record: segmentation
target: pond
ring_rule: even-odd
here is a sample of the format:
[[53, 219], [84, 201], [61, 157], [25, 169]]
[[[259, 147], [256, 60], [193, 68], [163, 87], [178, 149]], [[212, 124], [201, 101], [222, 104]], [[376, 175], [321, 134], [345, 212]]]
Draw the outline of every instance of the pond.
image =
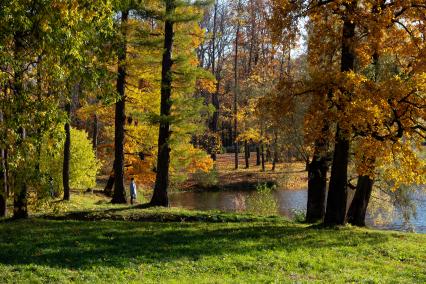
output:
[[[221, 191], [213, 192], [209, 191], [203, 192], [175, 192], [170, 194], [170, 202], [171, 206], [191, 209], [204, 210], [219, 210], [227, 212], [241, 212], [264, 213], [258, 212], [266, 209], [263, 207], [270, 207], [265, 210], [272, 210], [272, 212], [265, 212], [268, 214], [277, 214], [293, 219], [299, 217], [300, 219], [306, 210], [307, 190], [286, 190], [282, 189], [267, 192], [247, 191]], [[380, 229], [404, 230], [413, 230], [417, 232], [426, 233], [426, 193], [419, 192], [412, 197], [416, 200], [417, 210], [417, 216], [410, 221], [410, 225], [405, 223], [398, 209], [389, 210], [389, 206], [380, 208], [380, 205], [373, 210], [369, 210], [366, 222], [368, 226]]]

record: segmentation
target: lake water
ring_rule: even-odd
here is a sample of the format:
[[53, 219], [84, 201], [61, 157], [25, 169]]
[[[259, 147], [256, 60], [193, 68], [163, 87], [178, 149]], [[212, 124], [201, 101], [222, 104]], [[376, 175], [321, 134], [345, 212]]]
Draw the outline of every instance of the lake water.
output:
[[[274, 190], [274, 191], [261, 193], [254, 191], [229, 191], [207, 192], [176, 192], [170, 194], [170, 202], [171, 206], [191, 209], [204, 210], [219, 210], [227, 212], [251, 212], [255, 213], [263, 210], [262, 208], [267, 207], [278, 212], [265, 212], [272, 214], [277, 213], [283, 216], [293, 219], [302, 213], [306, 211], [307, 190]], [[370, 211], [366, 219], [367, 226], [381, 229], [404, 230], [413, 230], [417, 232], [426, 233], [426, 194], [420, 192], [414, 196], [417, 206], [417, 217], [411, 220], [410, 224], [405, 224], [401, 215], [397, 209], [389, 211], [389, 206], [381, 210], [380, 205], [374, 212], [374, 214]]]

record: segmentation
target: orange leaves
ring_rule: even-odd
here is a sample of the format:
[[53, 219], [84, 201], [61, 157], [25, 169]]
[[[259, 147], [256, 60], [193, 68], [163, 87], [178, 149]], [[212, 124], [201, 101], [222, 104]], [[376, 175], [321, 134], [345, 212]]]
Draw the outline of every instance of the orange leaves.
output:
[[197, 81], [197, 89], [201, 91], [204, 91], [210, 93], [214, 93], [216, 90], [216, 83], [214, 80], [205, 78], [199, 78]]

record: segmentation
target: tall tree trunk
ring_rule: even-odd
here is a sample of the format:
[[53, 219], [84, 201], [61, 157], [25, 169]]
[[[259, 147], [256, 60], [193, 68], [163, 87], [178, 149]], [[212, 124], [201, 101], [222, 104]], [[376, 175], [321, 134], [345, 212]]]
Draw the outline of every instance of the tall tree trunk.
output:
[[[25, 165], [21, 165], [20, 171], [23, 175], [17, 183], [15, 178], [15, 184], [18, 184], [18, 189], [15, 188], [14, 193], [13, 218], [17, 219], [26, 218], [28, 217], [27, 204], [27, 186], [25, 174]], [[15, 97], [18, 102], [23, 102], [25, 99], [23, 95], [23, 84], [22, 80], [23, 76], [23, 71], [25, 67], [21, 66], [15, 71], [13, 83], [13, 92]], [[19, 32], [14, 35], [14, 50], [15, 56], [19, 57], [23, 50], [24, 45], [23, 41], [23, 37]], [[24, 161], [27, 155], [26, 152], [25, 145], [22, 145], [26, 137], [26, 131], [24, 127], [19, 127], [18, 132], [20, 137], [16, 145], [17, 149], [22, 146]], [[19, 109], [17, 112], [17, 116], [21, 115], [22, 110]]]
[[7, 180], [5, 168], [5, 151], [4, 149], [0, 149], [0, 159], [1, 157], [0, 166], [0, 217], [5, 217], [7, 214], [7, 190], [6, 186]]
[[[237, 24], [235, 40], [235, 44], [234, 67], [234, 98], [233, 105], [234, 111], [233, 109], [234, 119], [234, 141], [235, 163], [235, 169], [238, 169], [239, 165], [239, 161], [238, 157], [239, 153], [239, 147], [238, 142], [236, 139], [238, 135], [238, 121], [237, 117], [238, 111], [238, 94], [239, 90], [238, 73], [238, 54], [239, 38], [240, 26], [240, 22], [238, 19]], [[240, 11], [240, 7], [241, 3], [240, 0], [238, 2], [237, 12], [239, 18]]]
[[154, 206], [163, 206], [167, 207], [169, 205], [168, 196], [170, 152], [169, 139], [171, 134], [170, 129], [170, 124], [168, 119], [171, 113], [172, 74], [171, 70], [173, 62], [172, 59], [172, 50], [174, 37], [173, 30], [173, 22], [169, 17], [175, 11], [175, 4], [174, 0], [166, 0], [166, 14], [164, 42], [164, 50], [162, 60], [161, 87], [161, 103], [160, 114], [162, 118], [160, 122], [158, 144], [157, 171], [154, 192], [150, 204]]
[[70, 167], [70, 157], [71, 137], [70, 132], [71, 110], [71, 104], [67, 103], [65, 107], [65, 110], [67, 114], [67, 119], [68, 119], [64, 126], [65, 132], [65, 138], [63, 154], [63, 173], [62, 177], [64, 193], [63, 198], [63, 200], [70, 200], [70, 187], [69, 183], [70, 173], [69, 171]]
[[20, 183], [20, 187], [19, 191], [15, 193], [14, 198], [14, 211], [13, 218], [16, 219], [23, 219], [28, 217], [27, 202], [27, 185], [25, 181], [21, 181]]
[[[308, 166], [308, 192], [307, 205], [306, 222], [315, 222], [323, 219], [325, 214], [325, 203], [327, 187], [327, 175], [328, 169], [327, 156], [327, 144], [325, 140], [327, 138], [322, 138], [324, 139], [317, 140], [315, 144], [314, 154], [311, 162]], [[328, 131], [328, 127], [323, 127], [323, 133], [325, 136]]]
[[274, 137], [273, 150], [272, 167], [272, 171], [275, 171], [276, 167], [276, 163], [278, 162], [278, 137], [276, 132], [274, 132]]
[[272, 162], [272, 166], [271, 170], [274, 171], [275, 171], [276, 167], [277, 159], [278, 159], [277, 157], [277, 153], [274, 151]]
[[222, 129], [221, 130], [222, 146], [225, 146], [226, 144], [226, 137], [225, 126], [222, 120], [222, 127], [221, 125]]
[[9, 180], [9, 171], [8, 154], [8, 150], [7, 146], [4, 150], [4, 154], [5, 168], [4, 167], [5, 171], [4, 173], [5, 177], [5, 188], [7, 196], [8, 197], [12, 196], [11, 195], [10, 185]]
[[128, 11], [122, 11], [121, 20], [121, 30], [123, 38], [118, 56], [118, 75], [116, 85], [117, 92], [119, 95], [119, 99], [115, 105], [115, 134], [114, 147], [115, 151], [114, 162], [114, 188], [112, 200], [112, 203], [116, 204], [123, 203], [127, 203], [126, 193], [124, 183], [124, 150], [125, 128], [125, 96], [126, 74], [127, 39], [127, 33]]
[[324, 222], [325, 225], [343, 225], [347, 223], [346, 214], [347, 208], [348, 188], [347, 183], [348, 175], [349, 153], [350, 144], [348, 139], [343, 137], [339, 125], [336, 132], [336, 140], [333, 158], [331, 173], [330, 183], [327, 201], [327, 207]]
[[248, 169], [249, 167], [249, 148], [246, 141], [244, 143], [244, 152], [245, 164], [245, 168]]
[[97, 114], [94, 115], [93, 126], [92, 144], [93, 150], [94, 152], [96, 157], [97, 157], [97, 153], [98, 137], [98, 118]]
[[[347, 221], [346, 215], [347, 207], [347, 201], [348, 189], [347, 185], [349, 157], [350, 143], [349, 138], [346, 133], [344, 133], [338, 123], [335, 138], [335, 145], [331, 173], [330, 184], [327, 201], [327, 207], [324, 222], [325, 225], [344, 225]], [[355, 56], [353, 52], [353, 43], [355, 35], [355, 24], [349, 19], [345, 19], [343, 24], [342, 39], [341, 71], [345, 72], [353, 70], [354, 66]], [[353, 9], [354, 1], [350, 5], [349, 10]]]
[[[28, 217], [27, 202], [27, 184], [25, 178], [20, 178], [22, 179], [17, 182], [19, 188], [17, 192], [15, 190], [14, 195], [14, 207], [13, 218], [16, 219], [21, 219], [26, 218]], [[19, 131], [20, 133], [20, 140], [21, 140], [19, 144], [23, 142], [26, 138], [26, 131], [25, 129], [21, 127]], [[24, 158], [26, 156], [25, 152], [24, 154]], [[24, 148], [24, 152], [26, 151]]]
[[[217, 14], [218, 4], [216, 3], [215, 2], [214, 7], [213, 24], [212, 47], [212, 74], [215, 74], [216, 80], [217, 80], [215, 92], [211, 95], [212, 105], [215, 107], [210, 124], [210, 130], [215, 134], [217, 134], [218, 129], [219, 109], [219, 100], [218, 96], [220, 83], [219, 77], [220, 75], [216, 70], [215, 66], [216, 52], [216, 45], [217, 23]], [[216, 161], [216, 152], [212, 152], [211, 156], [214, 161]]]
[[104, 190], [104, 194], [111, 197], [113, 192], [114, 180], [114, 175], [113, 170], [110, 174], [105, 187]]
[[353, 225], [360, 226], [365, 226], [365, 218], [374, 182], [368, 175], [363, 175], [358, 177], [357, 185], [354, 197], [348, 211], [348, 222]]
[[[6, 183], [7, 185], [6, 167], [5, 150], [4, 148], [0, 148], [0, 218], [6, 216], [7, 214], [7, 196], [8, 198]], [[3, 113], [4, 112], [0, 111], [0, 122], [3, 122]]]
[[256, 146], [256, 164], [258, 167], [261, 163], [260, 152], [260, 147], [258, 143]]
[[261, 166], [263, 173], [265, 170], [265, 158], [264, 149], [264, 145], [262, 142], [260, 147], [261, 157]]

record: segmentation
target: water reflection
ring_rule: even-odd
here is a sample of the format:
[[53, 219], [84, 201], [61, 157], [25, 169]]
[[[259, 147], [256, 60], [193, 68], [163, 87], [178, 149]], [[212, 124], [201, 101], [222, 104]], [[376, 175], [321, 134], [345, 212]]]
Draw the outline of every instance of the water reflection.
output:
[[[264, 201], [265, 196], [253, 191], [222, 191], [218, 192], [187, 192], [171, 193], [170, 198], [171, 206], [191, 209], [204, 210], [220, 210], [228, 212], [255, 212], [257, 208], [252, 208], [260, 205], [253, 201], [261, 201], [260, 204], [272, 204]], [[409, 230], [413, 229], [417, 232], [426, 233], [426, 194], [422, 193], [418, 193], [415, 198], [417, 205], [417, 217], [411, 221], [411, 225], [405, 224], [398, 211], [394, 210], [391, 217], [385, 210], [382, 216], [375, 214], [368, 214], [366, 221], [368, 226], [382, 229], [405, 230]], [[280, 215], [290, 218], [294, 218], [296, 212], [303, 212], [306, 210], [307, 190], [275, 190], [270, 193], [270, 199], [273, 200], [273, 204], [277, 204], [277, 210]]]

